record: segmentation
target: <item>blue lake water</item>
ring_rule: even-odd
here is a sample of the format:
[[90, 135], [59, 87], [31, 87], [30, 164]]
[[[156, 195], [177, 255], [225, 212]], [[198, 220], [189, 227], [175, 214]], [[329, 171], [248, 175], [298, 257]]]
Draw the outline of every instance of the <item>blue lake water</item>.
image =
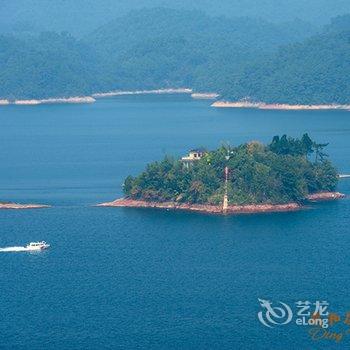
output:
[[[217, 147], [221, 142], [228, 141], [233, 145], [252, 140], [269, 141], [276, 133], [300, 136], [307, 131], [317, 141], [330, 143], [328, 151], [341, 173], [350, 173], [350, 113], [345, 111], [322, 111], [296, 112], [214, 109], [205, 101], [194, 101], [185, 96], [136, 96], [101, 100], [91, 105], [9, 106], [0, 108], [0, 199], [19, 202], [34, 202], [54, 205], [51, 209], [20, 211], [0, 211], [0, 247], [22, 245], [35, 240], [47, 240], [53, 248], [41, 254], [15, 253], [0, 253], [0, 349], [291, 349], [333, 349], [350, 348], [350, 335], [346, 335], [339, 343], [329, 339], [311, 340], [308, 326], [297, 326], [294, 322], [269, 329], [259, 322], [257, 315], [260, 309], [258, 298], [285, 302], [295, 311], [296, 301], [329, 301], [329, 310], [343, 315], [350, 309], [350, 229], [350, 202], [348, 198], [338, 202], [319, 204], [301, 212], [223, 217], [181, 212], [116, 208], [95, 208], [93, 204], [121, 197], [121, 185], [126, 175], [139, 173], [148, 162], [162, 158], [166, 154], [180, 156], [196, 146]], [[350, 195], [350, 179], [341, 181], [339, 190]], [[349, 325], [338, 328], [345, 332]]]

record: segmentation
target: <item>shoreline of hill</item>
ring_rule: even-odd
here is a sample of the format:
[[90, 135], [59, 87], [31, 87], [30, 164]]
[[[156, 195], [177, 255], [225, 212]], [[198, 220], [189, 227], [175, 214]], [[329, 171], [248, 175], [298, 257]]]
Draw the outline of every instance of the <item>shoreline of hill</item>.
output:
[[0, 202], [0, 209], [13, 209], [17, 210], [32, 209], [38, 209], [49, 208], [52, 207], [48, 205], [36, 204], [23, 204], [8, 202]]
[[315, 105], [304, 105], [282, 104], [271, 104], [263, 102], [256, 102], [238, 101], [234, 102], [226, 101], [216, 101], [210, 106], [217, 108], [243, 108], [250, 109], [273, 110], [302, 110], [300, 111], [307, 110], [350, 110], [350, 105], [333, 104]]
[[102, 98], [118, 96], [131, 95], [149, 95], [176, 94], [192, 94], [193, 90], [190, 88], [165, 88], [163, 89], [139, 90], [133, 90], [127, 91], [119, 90], [100, 93], [95, 93], [91, 95], [94, 98]]
[[195, 92], [191, 94], [191, 97], [196, 100], [214, 100], [218, 98], [220, 94], [208, 92], [207, 93], [203, 92], [199, 93], [200, 92]]
[[[17, 105], [30, 105], [32, 106], [44, 104], [71, 104], [92, 103], [96, 102], [96, 98], [97, 99], [112, 97], [116, 96], [139, 95], [153, 95], [176, 94], [190, 94], [192, 97], [193, 90], [189, 88], [166, 88], [164, 89], [144, 90], [124, 91], [120, 90], [107, 92], [94, 93], [88, 96], [59, 97], [55, 97], [43, 99], [6, 99], [0, 98], [0, 106]], [[209, 94], [195, 93], [193, 99], [200, 98], [213, 98], [212, 96], [216, 94]]]
[[28, 105], [35, 106], [33, 105], [52, 104], [74, 104], [89, 103], [93, 103], [96, 101], [93, 97], [89, 96], [75, 96], [77, 97], [58, 98], [36, 99], [16, 99], [12, 101], [13, 100], [5, 99], [0, 99], [0, 106], [15, 105]]
[[[28, 105], [32, 106], [46, 104], [89, 104], [94, 103], [98, 99], [120, 96], [143, 95], [156, 95], [179, 94], [185, 94], [190, 95], [193, 100], [214, 100], [218, 98], [219, 94], [211, 92], [196, 92], [191, 88], [160, 88], [162, 89], [140, 90], [118, 90], [106, 92], [93, 93], [93, 94], [86, 96], [60, 97], [56, 97], [41, 99], [10, 99], [0, 98], [0, 106], [17, 105]], [[350, 110], [350, 104], [331, 104], [309, 105], [295, 105], [286, 103], [280, 104], [267, 103], [263, 102], [235, 101], [227, 101], [219, 100], [212, 103], [210, 107], [221, 108], [256, 109], [265, 110], [292, 110], [296, 111], [315, 110]]]
[[[229, 215], [240, 214], [253, 214], [279, 212], [287, 212], [296, 211], [306, 207], [298, 203], [274, 204], [261, 204], [239, 205], [229, 205], [226, 211], [223, 210], [221, 205], [198, 204], [185, 203], [167, 202], [161, 202], [138, 200], [127, 198], [121, 198], [114, 201], [98, 204], [97, 207], [115, 207], [138, 208], [147, 208], [171, 210], [177, 210], [188, 211], [211, 214]], [[320, 192], [308, 196], [305, 201], [315, 202], [335, 200], [346, 197], [344, 194], [337, 192]]]

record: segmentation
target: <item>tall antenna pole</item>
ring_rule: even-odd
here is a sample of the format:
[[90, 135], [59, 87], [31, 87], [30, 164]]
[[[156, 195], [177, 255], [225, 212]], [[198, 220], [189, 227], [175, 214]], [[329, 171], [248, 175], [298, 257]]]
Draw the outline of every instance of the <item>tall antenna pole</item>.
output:
[[227, 165], [225, 168], [225, 191], [223, 201], [223, 212], [226, 213], [228, 208], [228, 176], [229, 170]]
[[[227, 165], [225, 167], [225, 191], [223, 201], [223, 212], [226, 213], [228, 208], [228, 181], [229, 169]], [[225, 158], [227, 162], [229, 161], [230, 157], [230, 147], [228, 147], [227, 154], [227, 155]]]

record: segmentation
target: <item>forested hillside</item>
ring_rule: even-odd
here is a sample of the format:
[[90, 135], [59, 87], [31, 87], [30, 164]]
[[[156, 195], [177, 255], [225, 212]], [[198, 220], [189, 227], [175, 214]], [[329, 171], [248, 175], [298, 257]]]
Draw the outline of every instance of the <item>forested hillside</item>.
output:
[[307, 31], [307, 25], [301, 23], [299, 31], [295, 31], [293, 26], [270, 24], [259, 20], [214, 18], [197, 11], [182, 11], [161, 8], [141, 11], [134, 11], [111, 22], [79, 40], [66, 33], [58, 34], [51, 32], [38, 33], [21, 32], [16, 35], [2, 35], [0, 42], [0, 98], [40, 98], [66, 96], [119, 89], [139, 89], [186, 86], [201, 90], [216, 90], [222, 85], [221, 81], [232, 72], [237, 71], [246, 61], [255, 59], [277, 48], [282, 42], [294, 42], [304, 37]]
[[348, 77], [350, 70], [350, 15], [336, 18], [331, 25], [326, 27], [324, 32], [313, 37], [301, 43], [291, 45], [281, 48], [275, 55], [255, 63], [249, 63], [241, 74], [229, 80], [227, 84], [222, 86], [221, 92], [224, 98], [231, 100], [238, 100], [244, 98], [249, 98], [253, 100], [274, 103], [307, 104], [322, 104], [335, 103], [346, 104], [350, 102], [350, 85]]
[[79, 95], [89, 93], [99, 88], [97, 83], [98, 78], [95, 53], [88, 47], [84, 44], [77, 42], [74, 38], [67, 34], [60, 35], [48, 32], [35, 36], [17, 38], [9, 36], [0, 36], [0, 98], [41, 98]]
[[227, 76], [240, 70], [247, 61], [255, 61], [261, 59], [280, 45], [301, 40], [309, 33], [307, 24], [299, 23], [298, 30], [292, 25], [277, 25], [258, 20], [243, 18], [234, 20], [221, 17], [211, 17], [197, 11], [182, 11], [160, 8], [150, 10], [134, 11], [123, 17], [117, 19], [100, 28], [86, 38], [101, 55], [106, 71], [106, 90], [118, 88], [149, 88], [186, 86], [201, 90], [218, 90]]
[[66, 97], [120, 89], [154, 89], [172, 87], [188, 87], [200, 92], [212, 91], [220, 93], [222, 99], [231, 100], [247, 99], [273, 103], [307, 104], [350, 103], [350, 83], [347, 78], [350, 67], [350, 16], [339, 16], [317, 33], [305, 22], [298, 21], [287, 24], [275, 24], [256, 19], [240, 18], [211, 17], [203, 12], [155, 8], [135, 11], [112, 20], [79, 40], [65, 32], [58, 34], [51, 32], [21, 31], [11, 35], [7, 34], [0, 35], [0, 98], [16, 99], [29, 98]]

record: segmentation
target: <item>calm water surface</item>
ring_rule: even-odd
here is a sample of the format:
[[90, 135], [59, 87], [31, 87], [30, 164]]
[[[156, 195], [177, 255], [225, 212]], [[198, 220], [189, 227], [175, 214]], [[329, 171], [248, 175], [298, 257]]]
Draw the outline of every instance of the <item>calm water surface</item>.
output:
[[[213, 109], [207, 101], [192, 101], [184, 96], [136, 97], [101, 100], [92, 105], [10, 106], [0, 108], [0, 196], [2, 200], [51, 204], [53, 209], [0, 212], [0, 247], [22, 245], [30, 241], [45, 240], [52, 244], [52, 250], [38, 254], [16, 253], [0, 253], [0, 349], [293, 349], [338, 349], [350, 347], [350, 334], [338, 343], [332, 340], [313, 341], [308, 334], [309, 328], [290, 324], [270, 329], [259, 323], [257, 314], [260, 310], [258, 298], [281, 301], [291, 305], [300, 300], [327, 300], [332, 311], [342, 314], [350, 310], [350, 230], [350, 200], [320, 204], [307, 211], [247, 216], [224, 217], [152, 210], [92, 207], [96, 203], [111, 200], [121, 195], [121, 185], [126, 175], [139, 173], [148, 162], [161, 158], [166, 154], [181, 156], [191, 148], [199, 146], [214, 148], [224, 141], [234, 144], [252, 140], [269, 141], [274, 135], [286, 133], [296, 137], [307, 131], [319, 142], [331, 142], [328, 151], [341, 173], [350, 173], [350, 113], [338, 111], [295, 112]], [[350, 195], [350, 180], [342, 180], [339, 189]]]

